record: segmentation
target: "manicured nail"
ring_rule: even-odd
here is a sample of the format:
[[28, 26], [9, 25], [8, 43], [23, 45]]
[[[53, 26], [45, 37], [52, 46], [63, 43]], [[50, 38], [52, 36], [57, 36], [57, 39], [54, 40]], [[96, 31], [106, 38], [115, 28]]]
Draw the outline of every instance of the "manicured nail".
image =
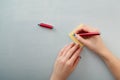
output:
[[74, 33], [73, 36], [76, 36]]
[[78, 34], [74, 34], [75, 38], [77, 35]]
[[82, 58], [80, 55], [80, 60]]
[[77, 39], [78, 34], [74, 34]]

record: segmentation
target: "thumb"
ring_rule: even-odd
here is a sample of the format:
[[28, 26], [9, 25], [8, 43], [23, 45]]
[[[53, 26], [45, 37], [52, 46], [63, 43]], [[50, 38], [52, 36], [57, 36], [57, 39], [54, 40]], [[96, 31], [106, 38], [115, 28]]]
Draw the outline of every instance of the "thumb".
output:
[[75, 36], [81, 43], [85, 44], [86, 42], [86, 40], [77, 34], [75, 34]]

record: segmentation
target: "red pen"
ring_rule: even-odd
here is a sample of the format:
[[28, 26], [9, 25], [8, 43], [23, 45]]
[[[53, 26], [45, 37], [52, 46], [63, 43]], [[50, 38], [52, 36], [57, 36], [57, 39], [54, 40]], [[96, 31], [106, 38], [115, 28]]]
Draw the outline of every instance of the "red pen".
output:
[[39, 24], [38, 25], [45, 28], [53, 29], [53, 26], [48, 24], [43, 23], [41, 23]]
[[[84, 37], [87, 36], [91, 36], [100, 35], [100, 33], [96, 32], [89, 32], [85, 33], [81, 33], [77, 35]], [[74, 35], [75, 37], [75, 34]]]
[[91, 36], [100, 35], [100, 33], [96, 32], [87, 32], [89, 33], [84, 33], [78, 34], [83, 37], [86, 36]]

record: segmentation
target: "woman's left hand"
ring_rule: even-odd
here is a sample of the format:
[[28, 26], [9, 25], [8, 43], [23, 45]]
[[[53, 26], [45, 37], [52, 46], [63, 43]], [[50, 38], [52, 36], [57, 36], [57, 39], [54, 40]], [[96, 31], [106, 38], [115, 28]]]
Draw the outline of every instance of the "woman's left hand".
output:
[[66, 80], [68, 77], [73, 71], [76, 67], [80, 59], [80, 53], [82, 49], [79, 47], [79, 45], [72, 42], [73, 43], [71, 43], [63, 48], [59, 53], [59, 54], [55, 62], [54, 68], [53, 72], [51, 76], [51, 80]]

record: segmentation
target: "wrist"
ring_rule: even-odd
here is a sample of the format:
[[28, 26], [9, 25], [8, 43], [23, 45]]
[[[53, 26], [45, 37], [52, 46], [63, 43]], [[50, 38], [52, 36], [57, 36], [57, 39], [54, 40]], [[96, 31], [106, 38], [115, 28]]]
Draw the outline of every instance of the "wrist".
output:
[[67, 79], [63, 79], [62, 77], [57, 77], [56, 75], [52, 75], [50, 80], [65, 80]]
[[109, 50], [105, 48], [99, 52], [99, 56], [104, 60], [106, 61], [110, 61], [113, 56], [111, 52], [110, 50], [109, 52]]

